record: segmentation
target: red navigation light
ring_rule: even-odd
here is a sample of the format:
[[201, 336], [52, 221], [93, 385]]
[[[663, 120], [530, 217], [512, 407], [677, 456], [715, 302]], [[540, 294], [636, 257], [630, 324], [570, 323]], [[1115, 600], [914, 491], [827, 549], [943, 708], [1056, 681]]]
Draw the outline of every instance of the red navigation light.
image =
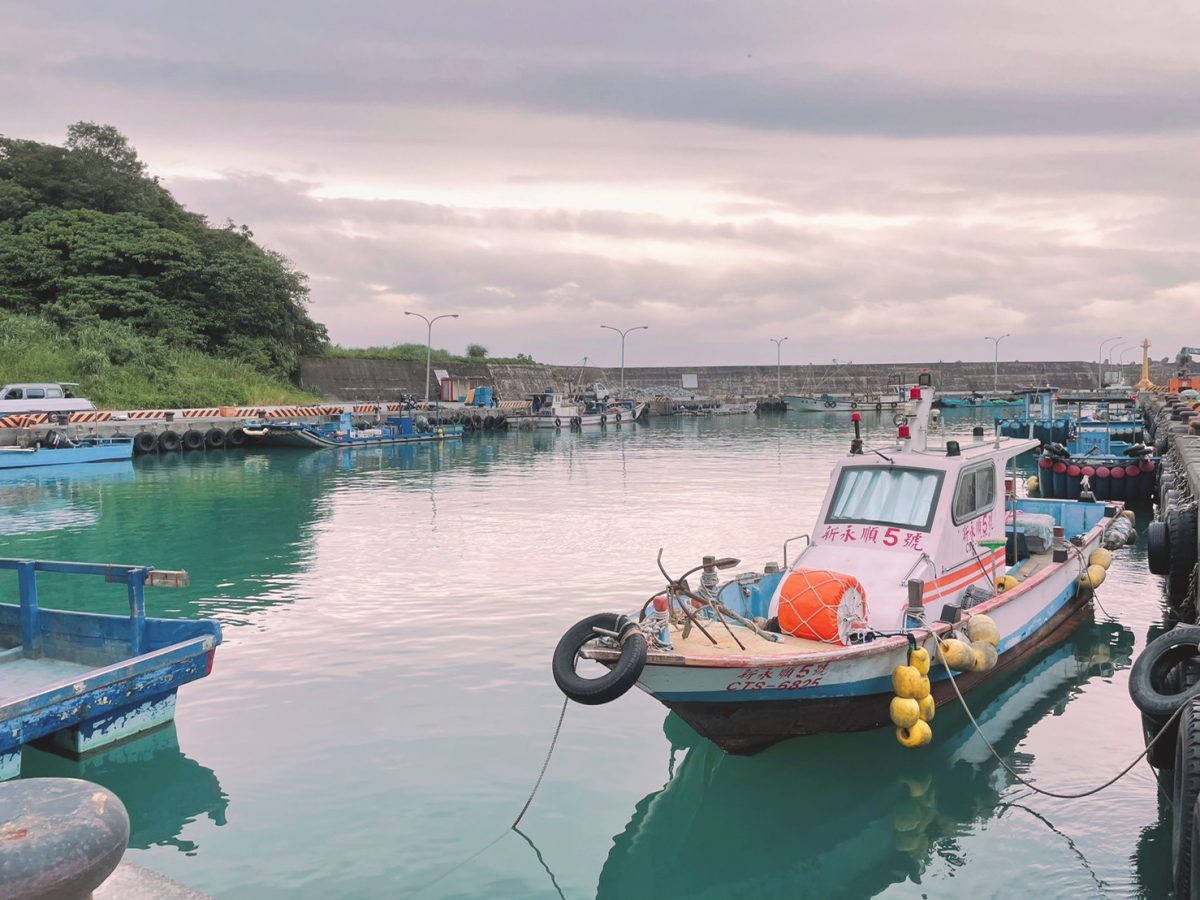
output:
[[910, 430], [908, 425], [901, 425], [898, 429], [898, 437], [902, 439], [910, 438]]
[[914, 385], [910, 390], [910, 399], [915, 400], [920, 400], [921, 398], [920, 388]]
[[861, 421], [861, 414], [857, 412], [853, 412], [851, 416], [851, 422], [857, 422]]

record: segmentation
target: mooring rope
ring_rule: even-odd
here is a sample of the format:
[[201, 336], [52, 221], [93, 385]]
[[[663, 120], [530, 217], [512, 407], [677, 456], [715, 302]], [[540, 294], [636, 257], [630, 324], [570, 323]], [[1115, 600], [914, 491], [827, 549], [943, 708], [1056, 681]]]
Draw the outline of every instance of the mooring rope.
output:
[[[1148, 742], [1145, 749], [1114, 777], [1099, 786], [1079, 793], [1067, 794], [1042, 789], [1021, 776], [1005, 761], [985, 734], [969, 708], [959, 688], [952, 670], [946, 667], [950, 682], [965, 713], [977, 733], [997, 762], [1017, 781], [1037, 793], [1057, 799], [1080, 799], [1099, 793], [1114, 784], [1126, 775], [1144, 758], [1167, 731], [1168, 727], [1183, 713], [1183, 704], [1172, 714], [1152, 740]], [[930, 627], [930, 632], [940, 646], [943, 642], [940, 636]]]
[[[524, 816], [530, 807], [546, 773], [560, 734], [569, 698], [564, 697], [563, 703], [548, 751], [537, 779], [527, 799], [512, 824], [487, 844], [433, 879], [416, 888], [413, 893], [414, 896], [423, 892], [479, 857], [509, 834], [514, 831], [533, 847], [539, 860], [549, 873], [549, 870], [537, 849], [518, 827]], [[550, 873], [556, 889], [562, 895], [552, 873]]]

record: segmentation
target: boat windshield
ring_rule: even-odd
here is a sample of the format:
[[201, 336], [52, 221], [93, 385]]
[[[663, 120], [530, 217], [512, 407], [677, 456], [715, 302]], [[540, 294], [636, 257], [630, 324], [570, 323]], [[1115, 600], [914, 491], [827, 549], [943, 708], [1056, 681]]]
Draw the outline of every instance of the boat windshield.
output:
[[843, 468], [827, 518], [827, 523], [843, 523], [847, 522], [898, 526], [907, 529], [923, 531], [930, 530], [943, 475], [941, 471], [886, 467]]

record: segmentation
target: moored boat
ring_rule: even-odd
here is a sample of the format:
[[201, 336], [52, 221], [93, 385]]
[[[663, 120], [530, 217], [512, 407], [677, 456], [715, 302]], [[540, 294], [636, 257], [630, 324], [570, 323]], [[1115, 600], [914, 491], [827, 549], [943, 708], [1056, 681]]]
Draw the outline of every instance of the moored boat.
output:
[[129, 437], [101, 437], [93, 435], [73, 438], [65, 432], [52, 429], [46, 432], [27, 439], [22, 443], [0, 446], [0, 470], [21, 469], [38, 467], [128, 461], [133, 455], [133, 439]]
[[463, 426], [430, 422], [425, 415], [403, 415], [388, 417], [382, 424], [362, 426], [355, 424], [352, 413], [344, 412], [338, 415], [329, 416], [320, 424], [258, 420], [247, 421], [241, 428], [250, 443], [306, 448], [367, 447], [404, 443], [429, 442], [460, 438]]
[[[1111, 532], [1121, 532], [1121, 545], [1131, 525], [1118, 504], [1034, 499], [1016, 496], [1015, 457], [1038, 447], [1036, 440], [1008, 438], [948, 440], [940, 447], [928, 442], [934, 391], [925, 373], [896, 417], [897, 439], [893, 446], [867, 449], [857, 431], [849, 454], [836, 465], [814, 529], [795, 562], [768, 566], [721, 582], [720, 571], [738, 566], [737, 559], [709, 557], [629, 615], [603, 614], [585, 619], [566, 633], [555, 652], [554, 675], [563, 692], [582, 703], [608, 702], [636, 683], [728, 753], [750, 753], [793, 736], [877, 728], [895, 720], [893, 694], [914, 702], [914, 721], [898, 728], [902, 743], [926, 743], [933, 706], [973, 687], [1073, 628], [1092, 588], [1102, 581], [1111, 554], [1097, 552]], [[585, 679], [573, 672], [576, 655], [602, 662], [610, 671], [598, 679]], [[687, 579], [699, 571], [700, 585], [693, 589]]]
[[553, 388], [547, 388], [540, 394], [531, 395], [531, 416], [516, 420], [518, 425], [529, 425], [543, 429], [553, 429], [615, 426], [633, 424], [643, 415], [647, 407], [645, 403], [638, 401], [617, 401], [604, 394], [586, 392], [579, 395], [569, 396]]
[[[0, 559], [0, 570], [15, 571], [19, 603], [0, 604], [0, 781], [18, 775], [23, 745], [44, 738], [56, 749], [78, 757], [170, 722], [174, 716], [176, 692], [181, 685], [209, 675], [221, 636], [219, 623], [206, 619], [164, 619], [145, 616], [145, 586], [187, 587], [187, 573], [140, 566]], [[109, 582], [125, 585], [129, 608], [128, 615], [111, 615], [44, 608], [38, 604], [37, 573], [99, 576]]]

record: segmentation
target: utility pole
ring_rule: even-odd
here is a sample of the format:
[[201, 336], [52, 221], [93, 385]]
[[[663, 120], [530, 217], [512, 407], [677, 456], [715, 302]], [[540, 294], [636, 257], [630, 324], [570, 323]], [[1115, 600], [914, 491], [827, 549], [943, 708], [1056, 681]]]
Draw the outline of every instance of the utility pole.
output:
[[405, 311], [405, 316], [413, 316], [423, 319], [427, 324], [427, 364], [425, 380], [425, 395], [424, 399], [427, 405], [429, 399], [431, 355], [432, 329], [433, 323], [442, 318], [457, 318], [459, 314], [444, 314], [436, 316], [431, 319], [419, 313]]
[[781, 374], [781, 344], [789, 338], [786, 336], [780, 339], [770, 338], [772, 342], [776, 343], [777, 347], [777, 395], [782, 397]]
[[984, 336], [986, 340], [990, 340], [994, 342], [994, 376], [993, 393], [998, 392], [998, 349], [1000, 341], [1007, 337], [1011, 336], [1010, 332], [997, 337]]
[[601, 328], [616, 331], [621, 337], [620, 387], [618, 399], [624, 399], [624, 373], [625, 351], [625, 337], [631, 332], [638, 330], [648, 330], [648, 326], [636, 326], [623, 330], [607, 325], [600, 325]]

